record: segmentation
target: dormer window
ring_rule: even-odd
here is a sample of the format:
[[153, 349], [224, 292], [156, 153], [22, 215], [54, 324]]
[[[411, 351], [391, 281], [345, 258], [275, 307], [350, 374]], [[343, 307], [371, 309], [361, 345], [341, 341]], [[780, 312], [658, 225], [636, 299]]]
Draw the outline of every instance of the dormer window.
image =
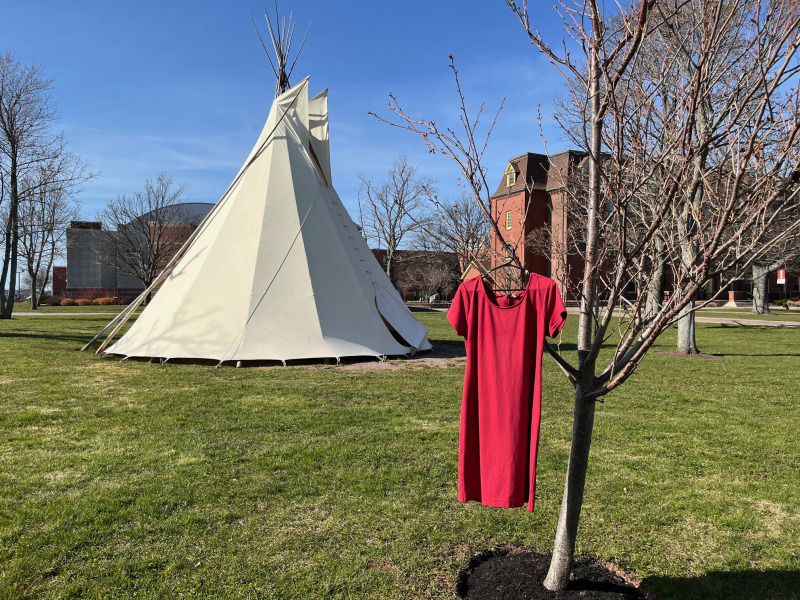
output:
[[516, 182], [516, 172], [512, 164], [510, 163], [505, 171], [507, 187], [512, 187]]

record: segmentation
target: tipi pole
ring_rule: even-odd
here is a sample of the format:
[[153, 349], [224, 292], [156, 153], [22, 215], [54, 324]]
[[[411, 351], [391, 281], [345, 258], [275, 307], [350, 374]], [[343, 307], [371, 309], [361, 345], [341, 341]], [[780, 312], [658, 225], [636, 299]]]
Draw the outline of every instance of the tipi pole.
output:
[[119, 313], [97, 334], [86, 344], [79, 350], [85, 351], [107, 331], [117, 323], [130, 309], [131, 304]]
[[205, 226], [216, 213], [223, 203], [218, 203], [206, 216], [200, 224], [176, 253], [152, 283], [124, 310], [119, 313], [106, 327], [84, 346], [81, 350], [86, 350], [110, 328], [116, 324], [116, 326], [101, 344], [95, 353], [98, 354], [104, 349], [130, 317], [130, 316], [144, 301], [149, 293], [169, 275], [177, 262], [183, 257], [188, 249]]
[[142, 304], [144, 300], [153, 288], [153, 283], [134, 301], [128, 307], [122, 314], [124, 313], [124, 318], [121, 318], [112, 331], [108, 335], [95, 352], [95, 354], [101, 353], [127, 321], [132, 313]]
[[[135, 310], [139, 307], [150, 292], [168, 277], [179, 260], [183, 257], [194, 242], [207, 226], [216, 216], [229, 198], [230, 194], [249, 168], [258, 157], [299, 97], [299, 90], [295, 97], [285, 110], [276, 124], [267, 136], [262, 144], [240, 171], [238, 175], [225, 191], [220, 200], [201, 222], [152, 283], [126, 309], [122, 311], [100, 332], [89, 341], [81, 350], [86, 350], [110, 328], [116, 323], [115, 327], [94, 353], [98, 354], [103, 351], [117, 333], [125, 324]], [[307, 85], [308, 79], [307, 77], [301, 85]]]

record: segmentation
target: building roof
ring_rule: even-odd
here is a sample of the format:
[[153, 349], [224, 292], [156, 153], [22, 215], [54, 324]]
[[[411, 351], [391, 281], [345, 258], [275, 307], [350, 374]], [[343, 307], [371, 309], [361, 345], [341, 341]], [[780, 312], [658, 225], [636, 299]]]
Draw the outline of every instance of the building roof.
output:
[[[585, 156], [584, 152], [573, 150], [567, 150], [549, 156], [544, 154], [532, 153], [524, 153], [509, 159], [509, 164], [514, 168], [516, 175], [516, 182], [510, 187], [506, 185], [507, 180], [504, 176], [497, 190], [491, 198], [513, 194], [526, 189], [545, 191], [563, 186], [559, 173], [560, 169], [568, 165], [571, 160], [579, 159]], [[551, 165], [560, 167], [551, 174], [550, 169]]]
[[[167, 209], [181, 222], [186, 223], [199, 224], [211, 210], [214, 206], [214, 203], [202, 202], [187, 202], [170, 205]], [[151, 221], [159, 209], [141, 215], [138, 219], [146, 221]]]

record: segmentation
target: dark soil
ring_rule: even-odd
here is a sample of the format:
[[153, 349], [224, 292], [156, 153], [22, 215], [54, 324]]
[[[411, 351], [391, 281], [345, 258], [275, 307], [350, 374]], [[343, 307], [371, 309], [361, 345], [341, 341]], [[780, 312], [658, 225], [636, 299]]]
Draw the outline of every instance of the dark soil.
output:
[[550, 556], [531, 551], [502, 549], [489, 551], [473, 558], [468, 566], [460, 575], [457, 588], [458, 597], [474, 600], [548, 600], [559, 599], [622, 600], [645, 600], [646, 596], [640, 589], [622, 577], [620, 573], [597, 561], [587, 558], [576, 559], [568, 589], [562, 592], [552, 592], [544, 588], [543, 583], [550, 564]]

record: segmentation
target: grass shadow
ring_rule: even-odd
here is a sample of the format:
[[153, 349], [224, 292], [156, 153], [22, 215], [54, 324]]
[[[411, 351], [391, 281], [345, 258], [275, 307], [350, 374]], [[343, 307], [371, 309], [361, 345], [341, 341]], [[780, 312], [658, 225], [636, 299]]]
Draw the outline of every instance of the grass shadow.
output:
[[754, 352], [740, 353], [726, 352], [724, 356], [729, 357], [743, 356], [748, 357], [793, 357], [797, 356], [800, 357], [800, 352], [772, 353], [752, 353]]
[[800, 328], [800, 326], [788, 325], [768, 325], [744, 323], [734, 322], [729, 323], [702, 323], [705, 329], [725, 329], [729, 330], [734, 329], [745, 329], [752, 330], [756, 329], [767, 330], [791, 330]]
[[448, 340], [440, 339], [433, 339], [429, 338], [428, 340], [434, 348], [434, 351], [438, 349], [443, 345], [447, 346], [451, 346], [457, 348], [461, 350], [465, 350], [465, 343], [462, 339], [461, 341], [446, 339]]
[[410, 311], [413, 312], [431, 313], [434, 312], [447, 312], [440, 309], [431, 308], [423, 306], [411, 306], [407, 305]]
[[642, 582], [644, 586], [655, 591], [662, 599], [674, 598], [687, 599], [724, 598], [728, 600], [751, 600], [756, 598], [764, 600], [797, 600], [800, 596], [800, 571], [789, 571], [785, 570], [767, 571], [746, 570], [748, 571], [714, 571], [698, 577], [649, 577]]
[[55, 341], [72, 341], [78, 343], [81, 345], [78, 349], [91, 339], [92, 335], [66, 335], [57, 332], [50, 334], [51, 333], [29, 332], [20, 331], [18, 332], [4, 332], [0, 333], [0, 339], [7, 338], [30, 339], [39, 339]]

